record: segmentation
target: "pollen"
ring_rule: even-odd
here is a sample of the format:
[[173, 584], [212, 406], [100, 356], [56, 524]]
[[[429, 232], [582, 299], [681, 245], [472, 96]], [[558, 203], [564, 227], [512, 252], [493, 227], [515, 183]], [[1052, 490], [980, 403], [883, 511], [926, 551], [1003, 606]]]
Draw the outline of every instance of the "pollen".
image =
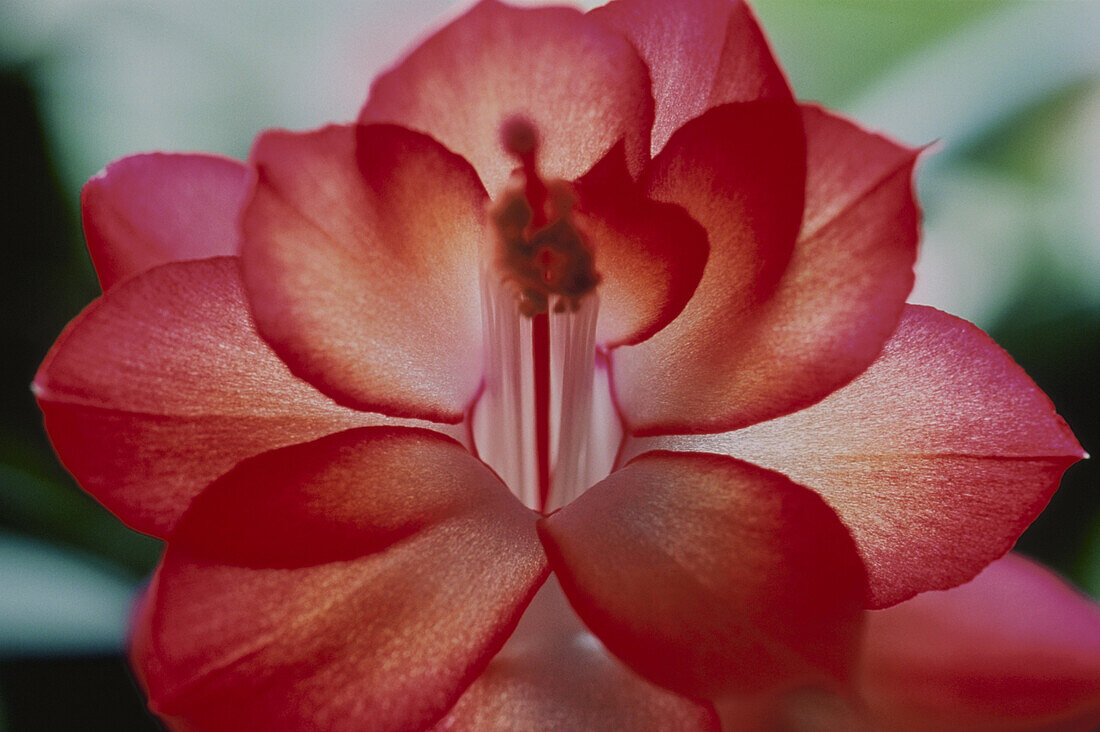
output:
[[496, 238], [495, 267], [502, 280], [515, 292], [521, 313], [529, 317], [548, 311], [553, 297], [555, 312], [576, 311], [582, 298], [599, 285], [600, 277], [595, 270], [592, 250], [586, 237], [576, 225], [573, 214], [576, 199], [569, 185], [562, 181], [545, 181], [539, 174], [537, 160], [539, 137], [534, 125], [523, 117], [511, 117], [501, 127], [502, 147], [519, 162], [511, 183], [490, 211]]

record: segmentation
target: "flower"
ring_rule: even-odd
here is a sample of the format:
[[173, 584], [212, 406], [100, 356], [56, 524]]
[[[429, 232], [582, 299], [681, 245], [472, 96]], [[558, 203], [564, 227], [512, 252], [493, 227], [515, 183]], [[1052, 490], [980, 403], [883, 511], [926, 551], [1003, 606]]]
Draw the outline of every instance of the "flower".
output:
[[[586, 15], [562, 7], [522, 10], [486, 0], [435, 34], [373, 85], [357, 124], [260, 135], [246, 164], [210, 156], [153, 154], [122, 159], [83, 189], [85, 232], [105, 293], [64, 332], [34, 380], [52, 442], [80, 483], [130, 526], [167, 540], [167, 549], [135, 621], [132, 657], [155, 711], [180, 729], [402, 729], [518, 726], [656, 728], [747, 724], [753, 713], [866, 714], [904, 722], [954, 710], [985, 722], [997, 711], [904, 686], [924, 672], [955, 686], [967, 665], [936, 666], [897, 642], [894, 622], [946, 644], [953, 629], [921, 626], [922, 612], [949, 619], [957, 605], [915, 594], [964, 584], [1005, 553], [1083, 452], [1050, 403], [1005, 353], [974, 327], [930, 308], [907, 307], [919, 223], [910, 180], [917, 153], [793, 97], [748, 8], [725, 0], [620, 0]], [[1053, 682], [1027, 713], [1036, 724], [1095, 715], [1100, 679], [1096, 662], [1061, 647], [1056, 625], [1050, 641], [1032, 646], [998, 626], [976, 646], [975, 673], [998, 684], [996, 645], [1014, 642], [1034, 663], [1012, 663], [1013, 672]], [[947, 595], [986, 607], [1010, 590], [1018, 559]], [[1064, 601], [1094, 650], [1098, 613], [1087, 601]], [[1029, 583], [1053, 604], [1066, 590], [1046, 577]]]

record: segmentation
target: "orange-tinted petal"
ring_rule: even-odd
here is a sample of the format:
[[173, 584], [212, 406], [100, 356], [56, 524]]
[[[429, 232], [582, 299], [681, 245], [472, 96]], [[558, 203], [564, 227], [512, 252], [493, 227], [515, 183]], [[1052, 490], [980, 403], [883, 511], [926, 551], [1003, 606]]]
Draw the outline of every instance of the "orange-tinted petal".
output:
[[626, 166], [622, 146], [618, 145], [576, 184], [578, 200], [574, 215], [594, 249], [596, 268], [601, 278], [599, 287], [600, 309], [596, 334], [597, 343], [605, 347], [637, 343], [650, 337], [679, 315], [697, 287], [707, 261], [708, 248], [706, 231], [680, 207], [649, 199], [630, 176]]
[[966, 731], [1049, 730], [1088, 732], [1100, 727], [1100, 607], [1046, 569], [1018, 555], [1009, 555], [989, 566], [970, 583], [945, 592], [928, 592], [887, 610], [869, 613], [862, 665], [862, 689], [877, 729]]
[[886, 607], [926, 590], [948, 588], [967, 581], [991, 561], [1003, 555], [1048, 502], [1066, 468], [1085, 454], [1050, 402], [1020, 368], [980, 330], [966, 322], [930, 308], [909, 305], [899, 327], [874, 365], [849, 385], [807, 410], [735, 432], [708, 436], [672, 436], [641, 440], [627, 451], [630, 455], [654, 448], [722, 452], [776, 470], [820, 493], [853, 532], [870, 577], [870, 607]]
[[578, 615], [612, 652], [645, 677], [680, 693], [709, 698], [805, 679], [846, 679], [855, 649], [866, 591], [864, 571], [848, 532], [819, 496], [775, 473], [723, 456], [655, 452], [638, 458], [538, 524], [553, 569]]
[[672, 138], [645, 174], [650, 196], [680, 205], [707, 230], [710, 251], [703, 277], [683, 312], [653, 337], [638, 345], [615, 350], [611, 361], [616, 398], [629, 428], [639, 433], [726, 430], [747, 419], [736, 392], [740, 385], [739, 354], [731, 345], [767, 304], [786, 268], [794, 246], [802, 212], [805, 181], [804, 141], [799, 109], [791, 103], [762, 101], [721, 106], [686, 124]]
[[790, 99], [792, 95], [785, 79], [750, 8], [739, 0], [680, 0], [670, 3], [659, 0], [617, 0], [590, 12], [591, 17], [624, 34], [636, 47], [649, 68], [656, 105], [652, 144], [653, 155], [657, 154], [676, 130], [689, 120], [720, 104], [773, 98]]
[[203, 493], [185, 516], [163, 559], [146, 639], [135, 644], [135, 657], [155, 711], [189, 729], [218, 730], [265, 729], [400, 730], [421, 728], [441, 718], [504, 643], [547, 572], [534, 527], [536, 515], [521, 506], [492, 472], [455, 442], [427, 430], [368, 428], [348, 431], [246, 460]]
[[238, 161], [213, 155], [152, 153], [127, 157], [113, 162], [86, 183], [81, 194], [83, 225], [91, 258], [104, 292], [116, 282], [166, 262], [237, 254], [238, 247], [237, 223], [248, 187], [248, 167]]
[[628, 40], [568, 7], [514, 8], [492, 0], [485, 0], [432, 36], [395, 67], [375, 81], [359, 119], [363, 122], [390, 122], [426, 132], [473, 163], [490, 194], [498, 196], [516, 164], [500, 146], [501, 123], [519, 113], [533, 122], [541, 137], [539, 165], [546, 177], [572, 180], [590, 169], [617, 142], [623, 139], [631, 170], [637, 173], [649, 156], [649, 135], [653, 110], [646, 68]]
[[388, 125], [336, 126], [305, 134], [270, 132], [258, 138], [250, 158], [258, 173], [255, 191], [244, 211], [242, 257], [245, 285], [259, 331], [295, 372], [341, 403], [397, 416], [457, 422], [475, 393], [481, 378], [481, 324], [479, 282], [479, 246], [487, 235], [484, 228], [485, 193], [470, 165], [426, 136]]
[[554, 732], [581, 730], [681, 731], [718, 729], [717, 719], [710, 703], [692, 701], [649, 683], [614, 658], [582, 624], [568, 604], [555, 578], [551, 576], [531, 603], [509, 641], [435, 729], [442, 730], [543, 730]]
[[261, 452], [355, 426], [381, 423], [384, 418], [343, 408], [292, 375], [254, 330], [242, 289], [237, 258], [225, 257], [167, 264], [119, 284], [85, 310], [58, 339], [35, 376], [34, 388], [50, 438], [62, 462], [88, 491], [131, 527], [159, 536], [167, 536], [192, 499], [208, 483], [242, 459]]

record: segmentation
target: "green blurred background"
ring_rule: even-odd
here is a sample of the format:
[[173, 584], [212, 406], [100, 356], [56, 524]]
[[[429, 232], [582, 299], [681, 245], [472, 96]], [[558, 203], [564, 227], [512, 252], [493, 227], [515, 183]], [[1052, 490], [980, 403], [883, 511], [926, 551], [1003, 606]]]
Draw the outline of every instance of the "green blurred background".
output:
[[[372, 76], [455, 6], [448, 0], [291, 2], [270, 0], [1, 0], [0, 5], [0, 232], [6, 264], [0, 268], [0, 705], [0, 730], [155, 729], [120, 655], [131, 601], [158, 556], [158, 542], [127, 530], [77, 488], [52, 455], [28, 386], [39, 362], [63, 325], [99, 293], [79, 228], [78, 196], [81, 183], [115, 157], [147, 149], [208, 150], [243, 158], [256, 131], [270, 127], [306, 128], [353, 118]], [[755, 5], [800, 98], [822, 101], [910, 144], [939, 143], [921, 166], [920, 191], [925, 213], [924, 248], [912, 300], [940, 307], [978, 323], [995, 337], [1049, 394], [1087, 449], [1100, 450], [1100, 40], [1100, 2], [1021, 2], [950, 0], [759, 0]], [[1021, 539], [1018, 549], [1051, 565], [1095, 597], [1100, 596], [1100, 471], [1093, 460], [1072, 468], [1049, 508]]]

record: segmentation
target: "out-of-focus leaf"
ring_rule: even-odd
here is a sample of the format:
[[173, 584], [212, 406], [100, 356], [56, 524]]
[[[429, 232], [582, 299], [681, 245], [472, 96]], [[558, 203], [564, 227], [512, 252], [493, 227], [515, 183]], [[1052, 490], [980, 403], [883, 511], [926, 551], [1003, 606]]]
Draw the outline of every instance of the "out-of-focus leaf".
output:
[[1082, 110], [1095, 110], [1090, 94], [1095, 87], [1071, 87], [1054, 93], [960, 146], [949, 164], [938, 166], [922, 182], [922, 200], [926, 212], [922, 250], [917, 266], [918, 278], [910, 300], [948, 310], [989, 329], [996, 325], [999, 314], [1015, 299], [1019, 298], [1023, 287], [1049, 289], [1056, 284], [1060, 296], [1052, 304], [1094, 307], [1100, 305], [1100, 222], [1095, 213], [1100, 181], [1087, 165], [1071, 164], [1071, 155], [1061, 152], [1073, 147], [1076, 157], [1100, 165], [1100, 154], [1088, 148], [1089, 134], [1100, 135], [1100, 117], [1083, 115]]
[[453, 0], [406, 0], [399, 2], [344, 0], [310, 3], [282, 0], [167, 0], [151, 3], [140, 0], [8, 0], [0, 8], [0, 45], [11, 49], [2, 60], [29, 68], [36, 81], [65, 188], [72, 191], [110, 160], [142, 149], [207, 150], [242, 157], [256, 131], [269, 127], [315, 127], [330, 121], [354, 119], [374, 74], [397, 57], [425, 29], [431, 28], [455, 4]]
[[[1100, 71], [1100, 2], [1034, 2], [1006, 4], [906, 58], [889, 73], [879, 75], [842, 108], [865, 123], [885, 130], [912, 143], [927, 143], [941, 138], [945, 142], [944, 153], [928, 161], [927, 170], [947, 163], [952, 152], [962, 148], [1012, 116], [1058, 90], [1093, 79]], [[924, 3], [911, 3], [915, 9], [926, 7]]]
[[924, 158], [919, 185], [927, 229], [912, 300], [946, 309], [988, 329], [1029, 268], [1040, 259], [1079, 293], [1100, 302], [1100, 248], [1096, 241], [1100, 226], [1095, 204], [1100, 180], [1083, 165], [1078, 181], [1070, 181], [1073, 158], [1058, 152], [1070, 148], [1078, 158], [1094, 156], [1086, 142], [1097, 137], [1097, 115], [1078, 114], [1078, 124], [1069, 123], [1086, 92], [1100, 81], [1100, 9], [1099, 3], [1050, 2], [1005, 4], [956, 28], [896, 64], [890, 72], [877, 76], [865, 91], [842, 106], [862, 121], [883, 128], [913, 144], [941, 140], [938, 150]]
[[48, 544], [8, 534], [0, 534], [0, 655], [66, 654], [117, 652], [121, 649], [136, 583], [104, 564]]
[[844, 109], [844, 103], [879, 78], [890, 78], [894, 68], [908, 56], [1003, 5], [1001, 0], [868, 0], [755, 0], [753, 4], [799, 96], [823, 102], [832, 107]]
[[1034, 190], [1006, 177], [974, 170], [954, 168], [947, 174], [941, 175], [927, 202], [920, 256], [916, 264], [917, 280], [909, 301], [936, 306], [987, 328], [1016, 293], [1021, 276], [1037, 255], [1031, 246], [1036, 234]]
[[1084, 280], [1094, 305], [1100, 307], [1100, 207], [1100, 130], [1100, 72], [1097, 77], [1070, 114], [1064, 134], [1056, 142], [1056, 146], [1049, 158], [1049, 163], [1055, 172], [1048, 176], [1058, 178], [1068, 193], [1051, 212], [1051, 220], [1060, 227], [1056, 240], [1067, 242], [1070, 246], [1059, 247], [1058, 252], [1071, 265], [1076, 276]]
[[1083, 588], [1095, 598], [1100, 599], [1100, 516], [1093, 524], [1088, 544], [1081, 558], [1078, 575], [1081, 579]]
[[31, 531], [44, 538], [76, 546], [105, 558], [137, 574], [144, 574], [152, 568], [159, 553], [160, 542], [130, 530], [87, 496], [75, 490], [73, 486], [44, 479], [10, 466], [0, 464], [0, 526], [18, 527], [22, 531]]

